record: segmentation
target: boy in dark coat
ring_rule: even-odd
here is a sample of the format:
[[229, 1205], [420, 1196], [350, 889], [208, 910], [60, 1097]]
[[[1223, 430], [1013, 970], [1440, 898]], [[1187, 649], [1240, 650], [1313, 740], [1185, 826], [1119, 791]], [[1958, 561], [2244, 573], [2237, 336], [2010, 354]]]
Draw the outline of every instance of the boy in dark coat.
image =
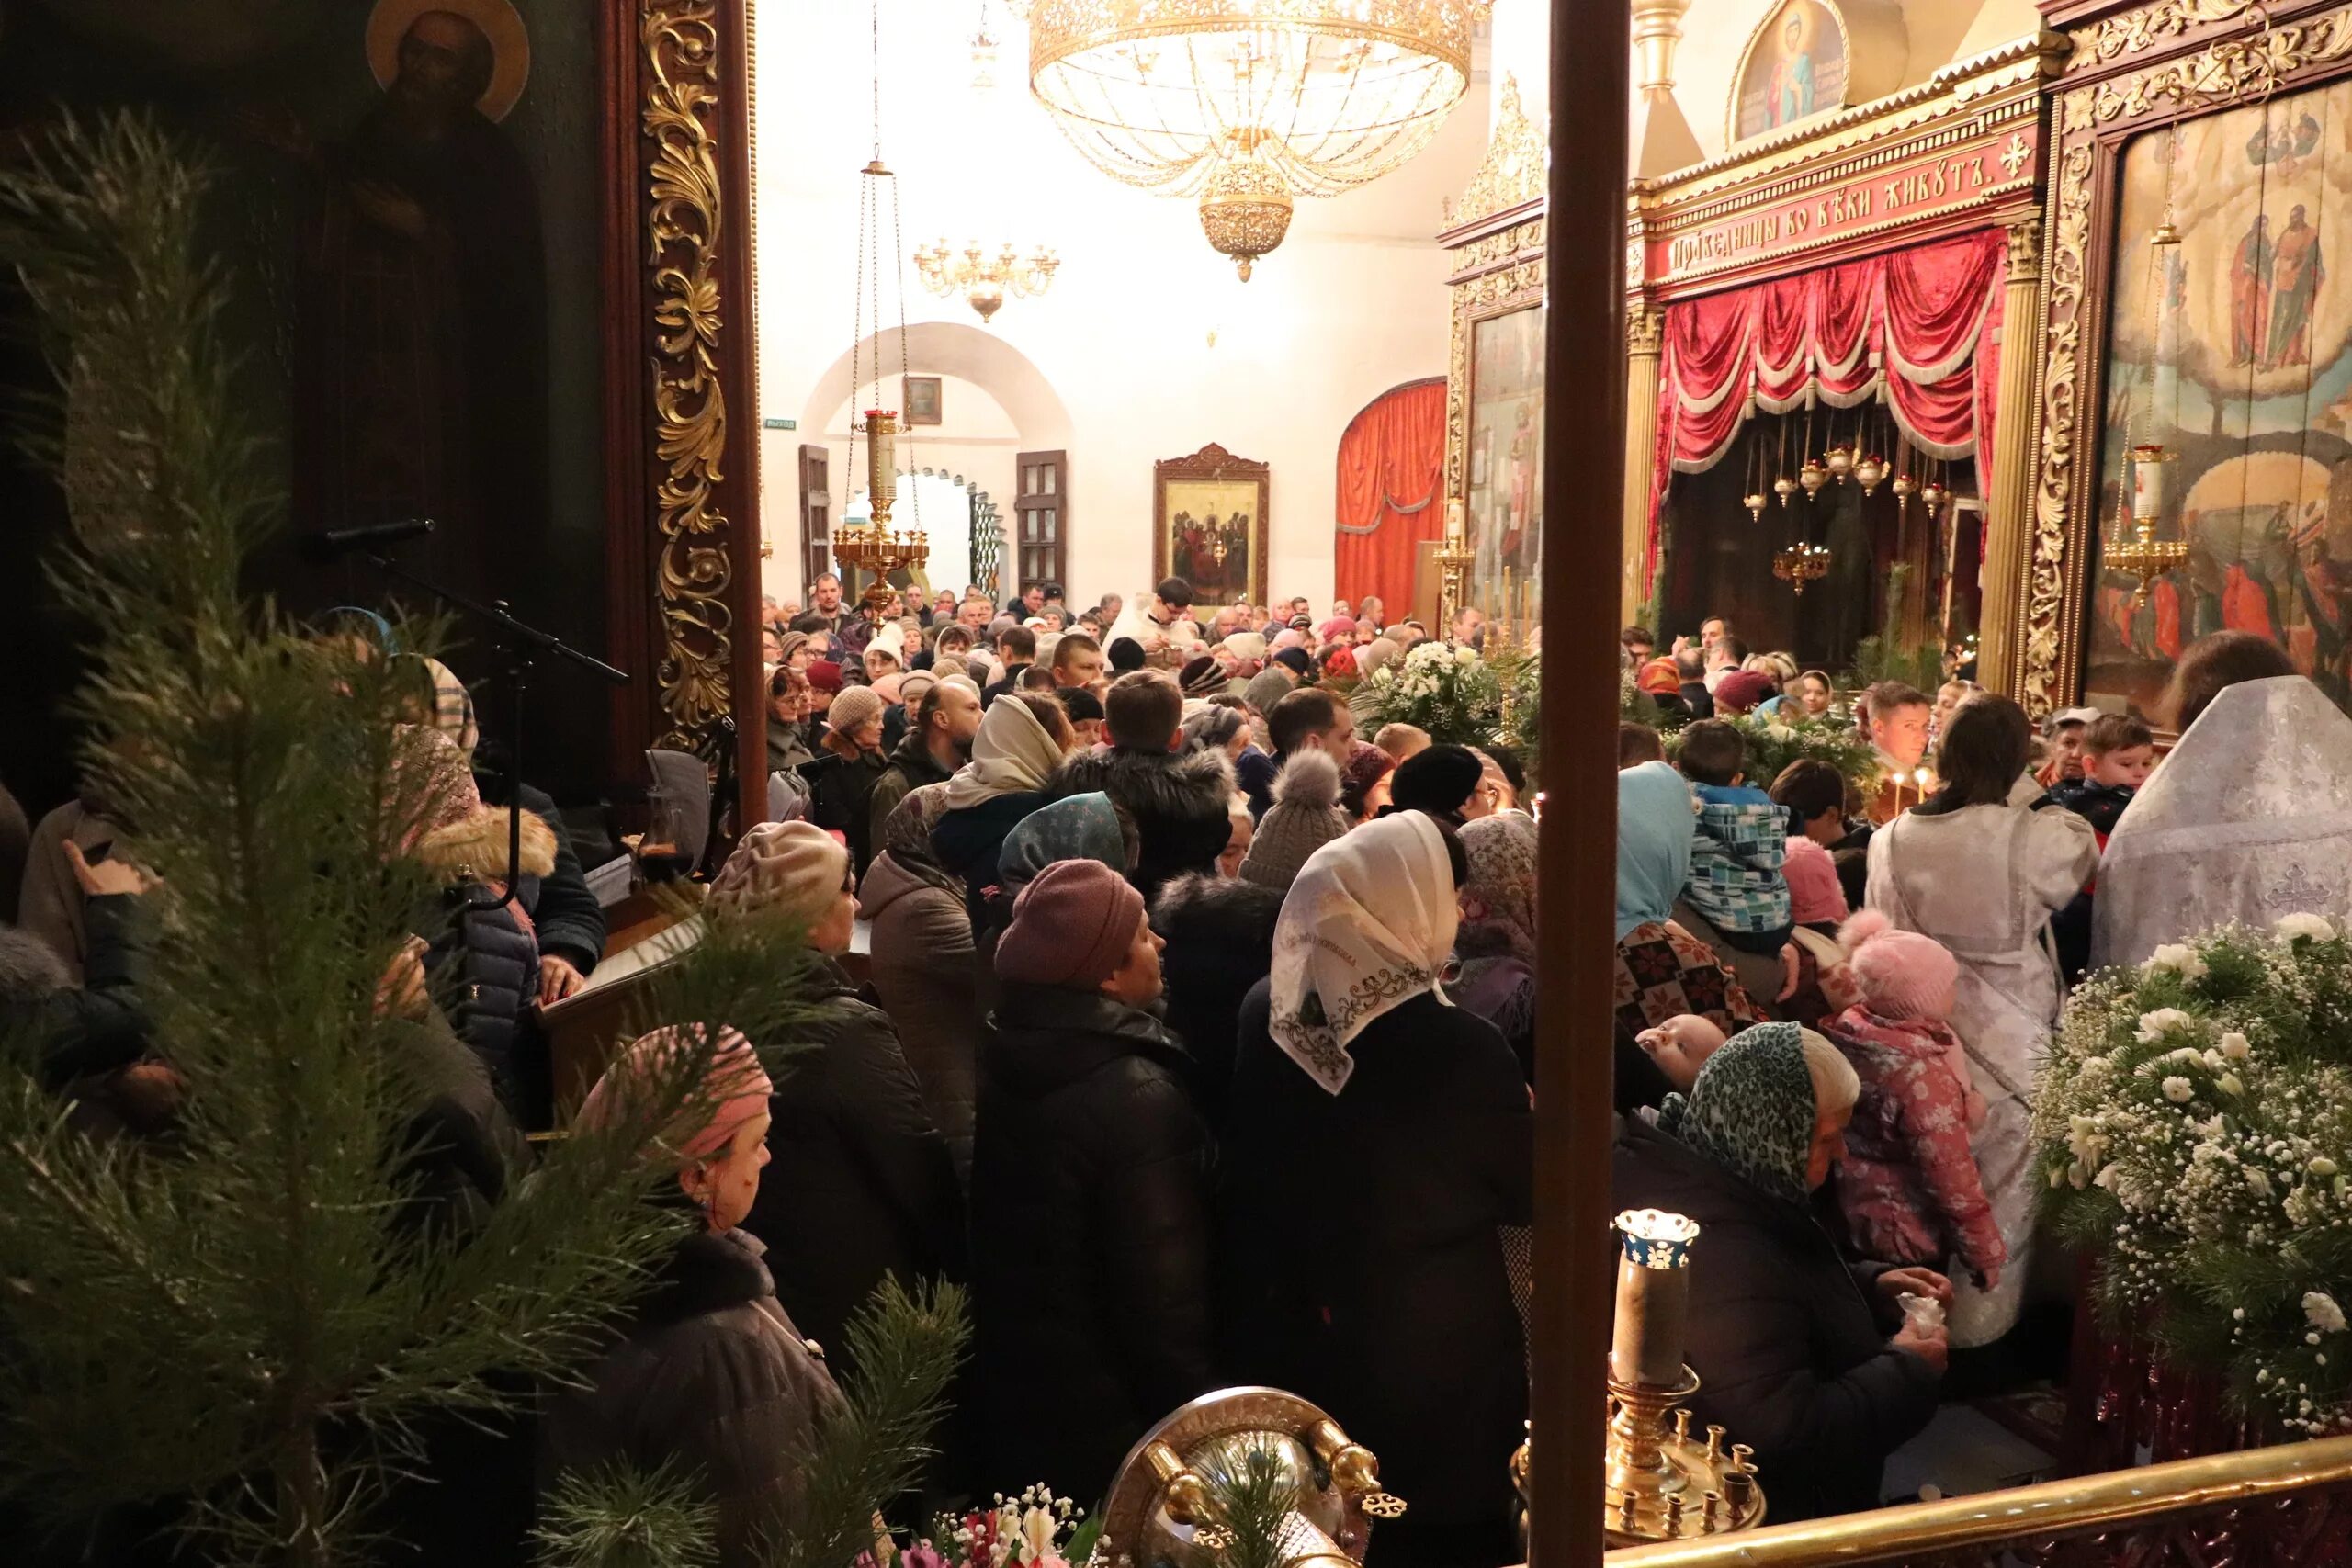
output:
[[1142, 849], [1132, 879], [1148, 901], [1171, 878], [1188, 873], [1212, 874], [1231, 834], [1230, 800], [1236, 789], [1229, 762], [1219, 750], [1187, 751], [1182, 734], [1182, 694], [1163, 674], [1139, 671], [1122, 676], [1112, 687], [1104, 703], [1111, 750], [1071, 756], [1056, 773], [1050, 791], [1057, 798], [1101, 791], [1125, 810], [1136, 827]]
[[977, 1372], [989, 1449], [989, 1484], [1010, 1490], [1041, 1475], [1076, 1495], [1099, 1495], [1127, 1450], [1159, 1417], [1216, 1385], [1208, 1322], [1211, 1140], [1188, 1084], [1193, 1067], [1181, 1043], [1146, 1010], [1160, 994], [1159, 941], [1146, 922], [1143, 898], [1116, 873], [1095, 860], [1053, 863], [1023, 891], [993, 959], [1003, 993], [982, 1049], [972, 1180], [973, 1234], [986, 1239], [974, 1257]]

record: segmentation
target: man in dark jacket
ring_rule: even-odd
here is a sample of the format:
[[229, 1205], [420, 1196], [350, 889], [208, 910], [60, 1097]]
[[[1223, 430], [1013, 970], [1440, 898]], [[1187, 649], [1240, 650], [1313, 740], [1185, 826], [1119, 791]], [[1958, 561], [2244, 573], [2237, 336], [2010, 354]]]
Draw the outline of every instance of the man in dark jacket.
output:
[[1159, 942], [1146, 921], [1143, 898], [1112, 869], [1090, 859], [1054, 862], [1023, 891], [993, 960], [1003, 991], [981, 1054], [972, 1183], [975, 1259], [976, 1371], [988, 1440], [988, 1484], [1012, 1491], [1023, 1476], [1048, 1476], [1074, 1495], [1099, 1495], [1133, 1442], [1165, 1414], [1217, 1384], [1209, 1351], [1210, 1136], [1188, 1086], [1193, 1066], [1181, 1043], [1146, 1010], [1160, 994]]
[[1008, 626], [997, 636], [997, 649], [1003, 661], [1001, 678], [985, 688], [982, 699], [984, 708], [1008, 692], [1023, 689], [1023, 677], [1035, 661], [1037, 642], [1035, 631], [1022, 626]]
[[889, 763], [876, 779], [869, 804], [869, 843], [877, 854], [885, 840], [883, 827], [900, 801], [915, 788], [947, 781], [968, 759], [982, 715], [979, 693], [967, 679], [954, 677], [934, 682], [916, 708], [915, 721], [895, 748]]
[[1229, 804], [1235, 789], [1230, 765], [1220, 750], [1185, 750], [1182, 731], [1182, 696], [1173, 682], [1159, 672], [1136, 671], [1114, 682], [1104, 703], [1111, 750], [1071, 756], [1056, 773], [1050, 790], [1057, 798], [1101, 791], [1130, 816], [1140, 838], [1140, 853], [1131, 880], [1148, 900], [1171, 878], [1188, 873], [1211, 874], [1232, 833]]
[[1169, 1027], [1183, 1041], [1198, 1069], [1197, 1096], [1213, 1126], [1220, 1126], [1233, 1073], [1238, 1010], [1250, 989], [1270, 973], [1275, 927], [1285, 892], [1240, 879], [1188, 874], [1167, 882], [1152, 902], [1152, 924], [1166, 944], [1162, 958], [1166, 994], [1164, 1015]]

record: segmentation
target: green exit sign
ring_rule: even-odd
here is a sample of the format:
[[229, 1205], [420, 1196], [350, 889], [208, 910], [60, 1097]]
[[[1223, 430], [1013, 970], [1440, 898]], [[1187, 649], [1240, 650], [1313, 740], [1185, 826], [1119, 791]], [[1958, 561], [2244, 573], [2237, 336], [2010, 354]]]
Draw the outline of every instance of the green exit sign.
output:
[[797, 430], [797, 421], [789, 418], [769, 417], [763, 420], [763, 428], [770, 430], [791, 431]]

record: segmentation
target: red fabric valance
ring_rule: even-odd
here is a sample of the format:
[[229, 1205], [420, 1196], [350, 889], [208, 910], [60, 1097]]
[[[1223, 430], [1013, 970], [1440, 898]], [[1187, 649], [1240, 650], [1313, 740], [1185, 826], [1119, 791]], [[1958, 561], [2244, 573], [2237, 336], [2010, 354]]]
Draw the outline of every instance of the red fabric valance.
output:
[[1673, 472], [1702, 472], [1722, 460], [1746, 418], [1759, 411], [1776, 413], [1818, 402], [1841, 409], [1880, 398], [1912, 444], [1936, 457], [1977, 459], [1981, 483], [1988, 482], [2007, 242], [1999, 231], [1986, 231], [1672, 304], [1665, 311], [1651, 512], [1644, 581], [1656, 569], [1657, 511]]
[[1395, 620], [1410, 614], [1417, 544], [1443, 537], [1443, 507], [1439, 503], [1444, 459], [1446, 384], [1442, 378], [1395, 388], [1363, 409], [1349, 425], [1340, 443], [1337, 460], [1335, 568], [1337, 596], [1360, 604], [1365, 595], [1379, 595]]

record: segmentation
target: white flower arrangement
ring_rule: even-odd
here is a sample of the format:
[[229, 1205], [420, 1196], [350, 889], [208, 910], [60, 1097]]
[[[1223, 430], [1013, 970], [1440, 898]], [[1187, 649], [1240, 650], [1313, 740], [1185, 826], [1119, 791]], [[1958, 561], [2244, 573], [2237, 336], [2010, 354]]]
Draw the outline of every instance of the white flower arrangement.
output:
[[1503, 690], [1497, 670], [1468, 645], [1454, 647], [1436, 640], [1417, 643], [1400, 661], [1392, 660], [1376, 671], [1370, 681], [1379, 724], [1408, 723], [1426, 730], [1436, 741], [1481, 746], [1498, 743], [1503, 727]]
[[2339, 1303], [2352, 1280], [2352, 942], [2330, 919], [2293, 914], [2266, 934], [2231, 927], [2161, 949], [2138, 969], [2104, 971], [2077, 988], [2052, 1042], [2035, 1100], [2033, 1123], [2049, 1205], [2062, 1235], [2099, 1257], [2098, 1295], [2110, 1321], [2142, 1327], [2176, 1363], [2221, 1375], [2243, 1408], [2290, 1433], [2315, 1436], [2352, 1431], [2352, 1355], [2327, 1356], [2324, 1347], [2346, 1323]]

